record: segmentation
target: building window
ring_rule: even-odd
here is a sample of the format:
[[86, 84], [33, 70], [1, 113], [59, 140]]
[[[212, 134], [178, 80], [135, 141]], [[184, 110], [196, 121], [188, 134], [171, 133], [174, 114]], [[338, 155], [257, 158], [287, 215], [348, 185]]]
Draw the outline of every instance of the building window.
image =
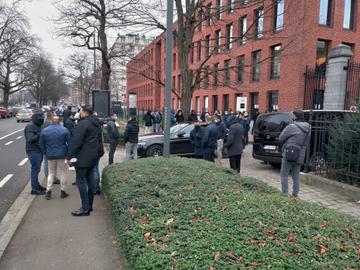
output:
[[214, 87], [217, 87], [218, 85], [218, 79], [219, 67], [219, 63], [215, 63], [217, 64], [214, 64], [214, 68], [213, 73], [214, 80], [213, 84], [214, 82]]
[[246, 6], [248, 2], [248, 0], [239, 0], [240, 7], [241, 6]]
[[229, 85], [230, 81], [230, 59], [226, 60], [224, 62], [224, 85]]
[[176, 87], [176, 77], [174, 76], [172, 76], [172, 89], [174, 89], [175, 91]]
[[239, 19], [239, 37], [239, 45], [245, 44], [246, 42], [247, 25], [247, 15], [243, 16]]
[[268, 94], [268, 112], [273, 112], [278, 110], [278, 91], [269, 91]]
[[280, 59], [281, 45], [276, 45], [271, 47], [271, 57], [270, 61], [271, 65], [270, 70], [270, 79], [278, 79], [280, 76]]
[[212, 13], [211, 9], [212, 11], [212, 7], [211, 2], [208, 6], [207, 4], [206, 11], [206, 20], [207, 26], [210, 26], [211, 24], [211, 19]]
[[233, 0], [227, 0], [227, 13], [229, 14], [233, 12]]
[[204, 84], [204, 88], [207, 89], [209, 88], [209, 67], [207, 67], [209, 66], [205, 67], [205, 73]]
[[222, 13], [221, 8], [221, 0], [216, 0], [216, 19], [220, 20], [221, 18], [221, 11]]
[[217, 110], [218, 108], [218, 97], [217, 95], [213, 95], [212, 98], [212, 106], [213, 112]]
[[176, 68], [176, 55], [174, 52], [173, 57], [173, 67], [172, 65], [174, 71]]
[[255, 28], [254, 35], [255, 39], [259, 39], [263, 37], [263, 33], [264, 27], [263, 29], [264, 17], [264, 11], [263, 7], [260, 8], [255, 10], [254, 13], [254, 24]]
[[231, 23], [226, 25], [226, 49], [229, 50], [232, 48], [232, 44], [233, 30], [233, 24]]
[[252, 81], [259, 81], [260, 79], [260, 73], [261, 55], [261, 50], [253, 52], [252, 53]]
[[221, 41], [221, 31], [220, 29], [216, 31], [215, 32], [215, 53], [220, 53]]
[[326, 62], [329, 49], [329, 41], [322, 40], [318, 40], [317, 42], [316, 55], [316, 67], [317, 71], [320, 71], [325, 72]]
[[190, 63], [193, 64], [194, 62], [194, 44], [191, 45], [190, 54]]
[[203, 105], [205, 111], [208, 111], [208, 106], [209, 108], [208, 103], [209, 103], [208, 100], [208, 96], [204, 96], [203, 99], [204, 103], [204, 107]]
[[198, 12], [198, 31], [201, 32], [202, 30], [203, 13], [201, 10]]
[[284, 0], [274, 0], [274, 32], [278, 32], [282, 30], [283, 30], [284, 20]]
[[353, 30], [354, 28], [354, 24], [355, 6], [355, 0], [344, 0], [344, 13], [343, 28], [346, 29]]
[[205, 47], [206, 53], [205, 51], [205, 56], [210, 56], [210, 44], [211, 46], [210, 41], [210, 35], [207, 35], [205, 38]]
[[245, 58], [245, 56], [243, 55], [237, 57], [237, 83], [242, 83], [244, 78], [243, 79], [244, 74]]
[[197, 61], [200, 61], [201, 59], [201, 41], [200, 39], [197, 43]]
[[201, 112], [200, 111], [200, 96], [196, 96], [195, 102], [197, 103], [195, 105], [197, 113]]
[[319, 20], [319, 24], [321, 25], [330, 26], [331, 22], [332, 1], [333, 0], [320, 0], [320, 5]]
[[223, 111], [228, 111], [229, 107], [229, 96], [228, 94], [224, 94], [223, 97]]

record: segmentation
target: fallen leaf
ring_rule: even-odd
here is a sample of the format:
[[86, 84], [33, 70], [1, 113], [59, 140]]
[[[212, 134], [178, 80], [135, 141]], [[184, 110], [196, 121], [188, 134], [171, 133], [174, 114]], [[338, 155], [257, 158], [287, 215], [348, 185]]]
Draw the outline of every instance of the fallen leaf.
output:
[[146, 239], [150, 239], [151, 235], [151, 233], [150, 232], [146, 232], [144, 235], [145, 240]]
[[229, 208], [228, 205], [225, 205], [222, 207], [222, 211], [224, 211], [228, 209]]
[[226, 252], [225, 256], [230, 259], [236, 261], [237, 259], [237, 257], [230, 252]]
[[168, 247], [169, 246], [165, 243], [161, 243], [160, 246], [161, 249], [164, 249]]
[[150, 242], [152, 246], [156, 246], [157, 244], [157, 242], [153, 237], [150, 241]]
[[301, 252], [300, 251], [296, 251], [295, 254], [297, 256], [301, 256]]
[[322, 229], [326, 228], [326, 224], [321, 224], [318, 226]]
[[261, 233], [267, 235], [272, 236], [273, 234], [274, 233], [269, 230], [262, 230]]
[[292, 242], [290, 243], [295, 242], [296, 238], [295, 237], [292, 233], [289, 233], [287, 238], [287, 242]]
[[345, 228], [344, 231], [351, 235], [352, 233], [353, 235], [353, 232], [351, 228]]
[[136, 213], [136, 208], [132, 206], [129, 208], [130, 213], [133, 215], [137, 214]]
[[217, 251], [214, 256], [214, 260], [217, 261], [219, 260], [221, 253], [220, 255], [220, 251]]
[[168, 225], [174, 222], [174, 218], [170, 218], [164, 223], [167, 225]]
[[264, 247], [266, 245], [266, 241], [261, 239], [259, 240], [249, 240], [245, 242], [248, 244], [253, 244], [257, 245], [261, 247]]
[[215, 267], [211, 266], [210, 266], [209, 270], [216, 270]]
[[250, 265], [246, 268], [251, 268], [252, 269], [257, 267], [261, 265], [261, 263], [257, 262], [254, 262], [250, 263]]
[[277, 245], [281, 245], [282, 243], [282, 241], [278, 239], [275, 239], [275, 244]]
[[117, 245], [118, 241], [117, 240], [113, 240], [112, 243], [113, 245]]
[[320, 244], [318, 245], [320, 254], [324, 254], [328, 252], [330, 250], [328, 248]]

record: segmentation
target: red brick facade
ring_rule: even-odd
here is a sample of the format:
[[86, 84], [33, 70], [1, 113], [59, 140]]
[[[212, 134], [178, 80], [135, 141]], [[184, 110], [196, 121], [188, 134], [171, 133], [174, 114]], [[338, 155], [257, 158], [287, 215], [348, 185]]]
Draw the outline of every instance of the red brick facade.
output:
[[[255, 13], [260, 4], [249, 4], [238, 9], [239, 1], [233, 2], [234, 8], [233, 12], [224, 11], [221, 15], [221, 20], [217, 20], [213, 17], [209, 27], [205, 18], [201, 31], [196, 30], [194, 37], [194, 62], [190, 65], [195, 67], [206, 57], [206, 39], [209, 34], [211, 51], [216, 43], [215, 31], [221, 30], [221, 52], [212, 54], [206, 64], [211, 72], [209, 79], [209, 87], [204, 80], [200, 88], [193, 93], [192, 108], [201, 111], [206, 107], [208, 111], [212, 112], [216, 109], [237, 111], [237, 96], [246, 97], [247, 104], [245, 110], [250, 111], [256, 107], [261, 112], [275, 110], [283, 111], [290, 110], [296, 107], [303, 107], [305, 82], [304, 73], [307, 66], [314, 68], [317, 60], [317, 44], [319, 40], [327, 41], [328, 50], [337, 46], [342, 43], [352, 46], [355, 61], [359, 62], [360, 58], [359, 46], [360, 36], [358, 29], [360, 25], [360, 8], [356, 4], [354, 8], [354, 21], [353, 30], [343, 29], [344, 11], [344, 0], [331, 1], [329, 26], [319, 25], [320, 0], [309, 0], [303, 1], [283, 0], [284, 5], [283, 26], [281, 31], [274, 31], [276, 17], [273, 0], [266, 0], [264, 5], [263, 28], [263, 36], [258, 39], [254, 38], [255, 27], [253, 26]], [[141, 52], [127, 66], [127, 95], [133, 93], [137, 95], [137, 107], [152, 110], [162, 109], [164, 105], [164, 90], [165, 34], [163, 33]], [[277, 45], [281, 45], [280, 58], [280, 75], [271, 77], [272, 55], [272, 48]], [[180, 89], [180, 74], [176, 49], [173, 49], [173, 88]], [[239, 19], [247, 15], [247, 24], [246, 43], [240, 45], [239, 26]], [[254, 60], [252, 56], [255, 51], [261, 51], [259, 80], [253, 81]], [[244, 63], [241, 82], [238, 81], [238, 56], [243, 56]], [[232, 22], [232, 40], [230, 49], [226, 48], [227, 37], [226, 32]], [[218, 78], [218, 86], [214, 86], [214, 66], [217, 62], [219, 67]], [[172, 100], [172, 106], [175, 110], [181, 106], [177, 96], [173, 95]], [[201, 39], [201, 60], [197, 61], [198, 54], [197, 43]], [[206, 2], [212, 4], [212, 9], [215, 14], [216, 0]], [[225, 71], [229, 69], [230, 79], [227, 84]], [[222, 5], [225, 6], [227, 0], [222, 0]], [[227, 59], [229, 68], [225, 67]]]

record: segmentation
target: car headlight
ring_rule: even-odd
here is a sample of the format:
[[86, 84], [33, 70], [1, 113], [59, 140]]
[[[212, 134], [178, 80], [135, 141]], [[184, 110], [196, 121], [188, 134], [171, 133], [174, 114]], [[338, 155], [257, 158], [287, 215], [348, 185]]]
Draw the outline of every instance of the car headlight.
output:
[[141, 148], [145, 146], [147, 144], [145, 142], [141, 141], [139, 142], [138, 143], [138, 148]]

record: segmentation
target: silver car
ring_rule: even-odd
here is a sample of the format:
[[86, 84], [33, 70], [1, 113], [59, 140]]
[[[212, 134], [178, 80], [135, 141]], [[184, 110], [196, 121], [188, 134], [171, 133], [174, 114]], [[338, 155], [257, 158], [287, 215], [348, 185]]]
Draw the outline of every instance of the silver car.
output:
[[32, 109], [20, 109], [16, 115], [17, 122], [31, 121], [33, 113], [34, 113]]

